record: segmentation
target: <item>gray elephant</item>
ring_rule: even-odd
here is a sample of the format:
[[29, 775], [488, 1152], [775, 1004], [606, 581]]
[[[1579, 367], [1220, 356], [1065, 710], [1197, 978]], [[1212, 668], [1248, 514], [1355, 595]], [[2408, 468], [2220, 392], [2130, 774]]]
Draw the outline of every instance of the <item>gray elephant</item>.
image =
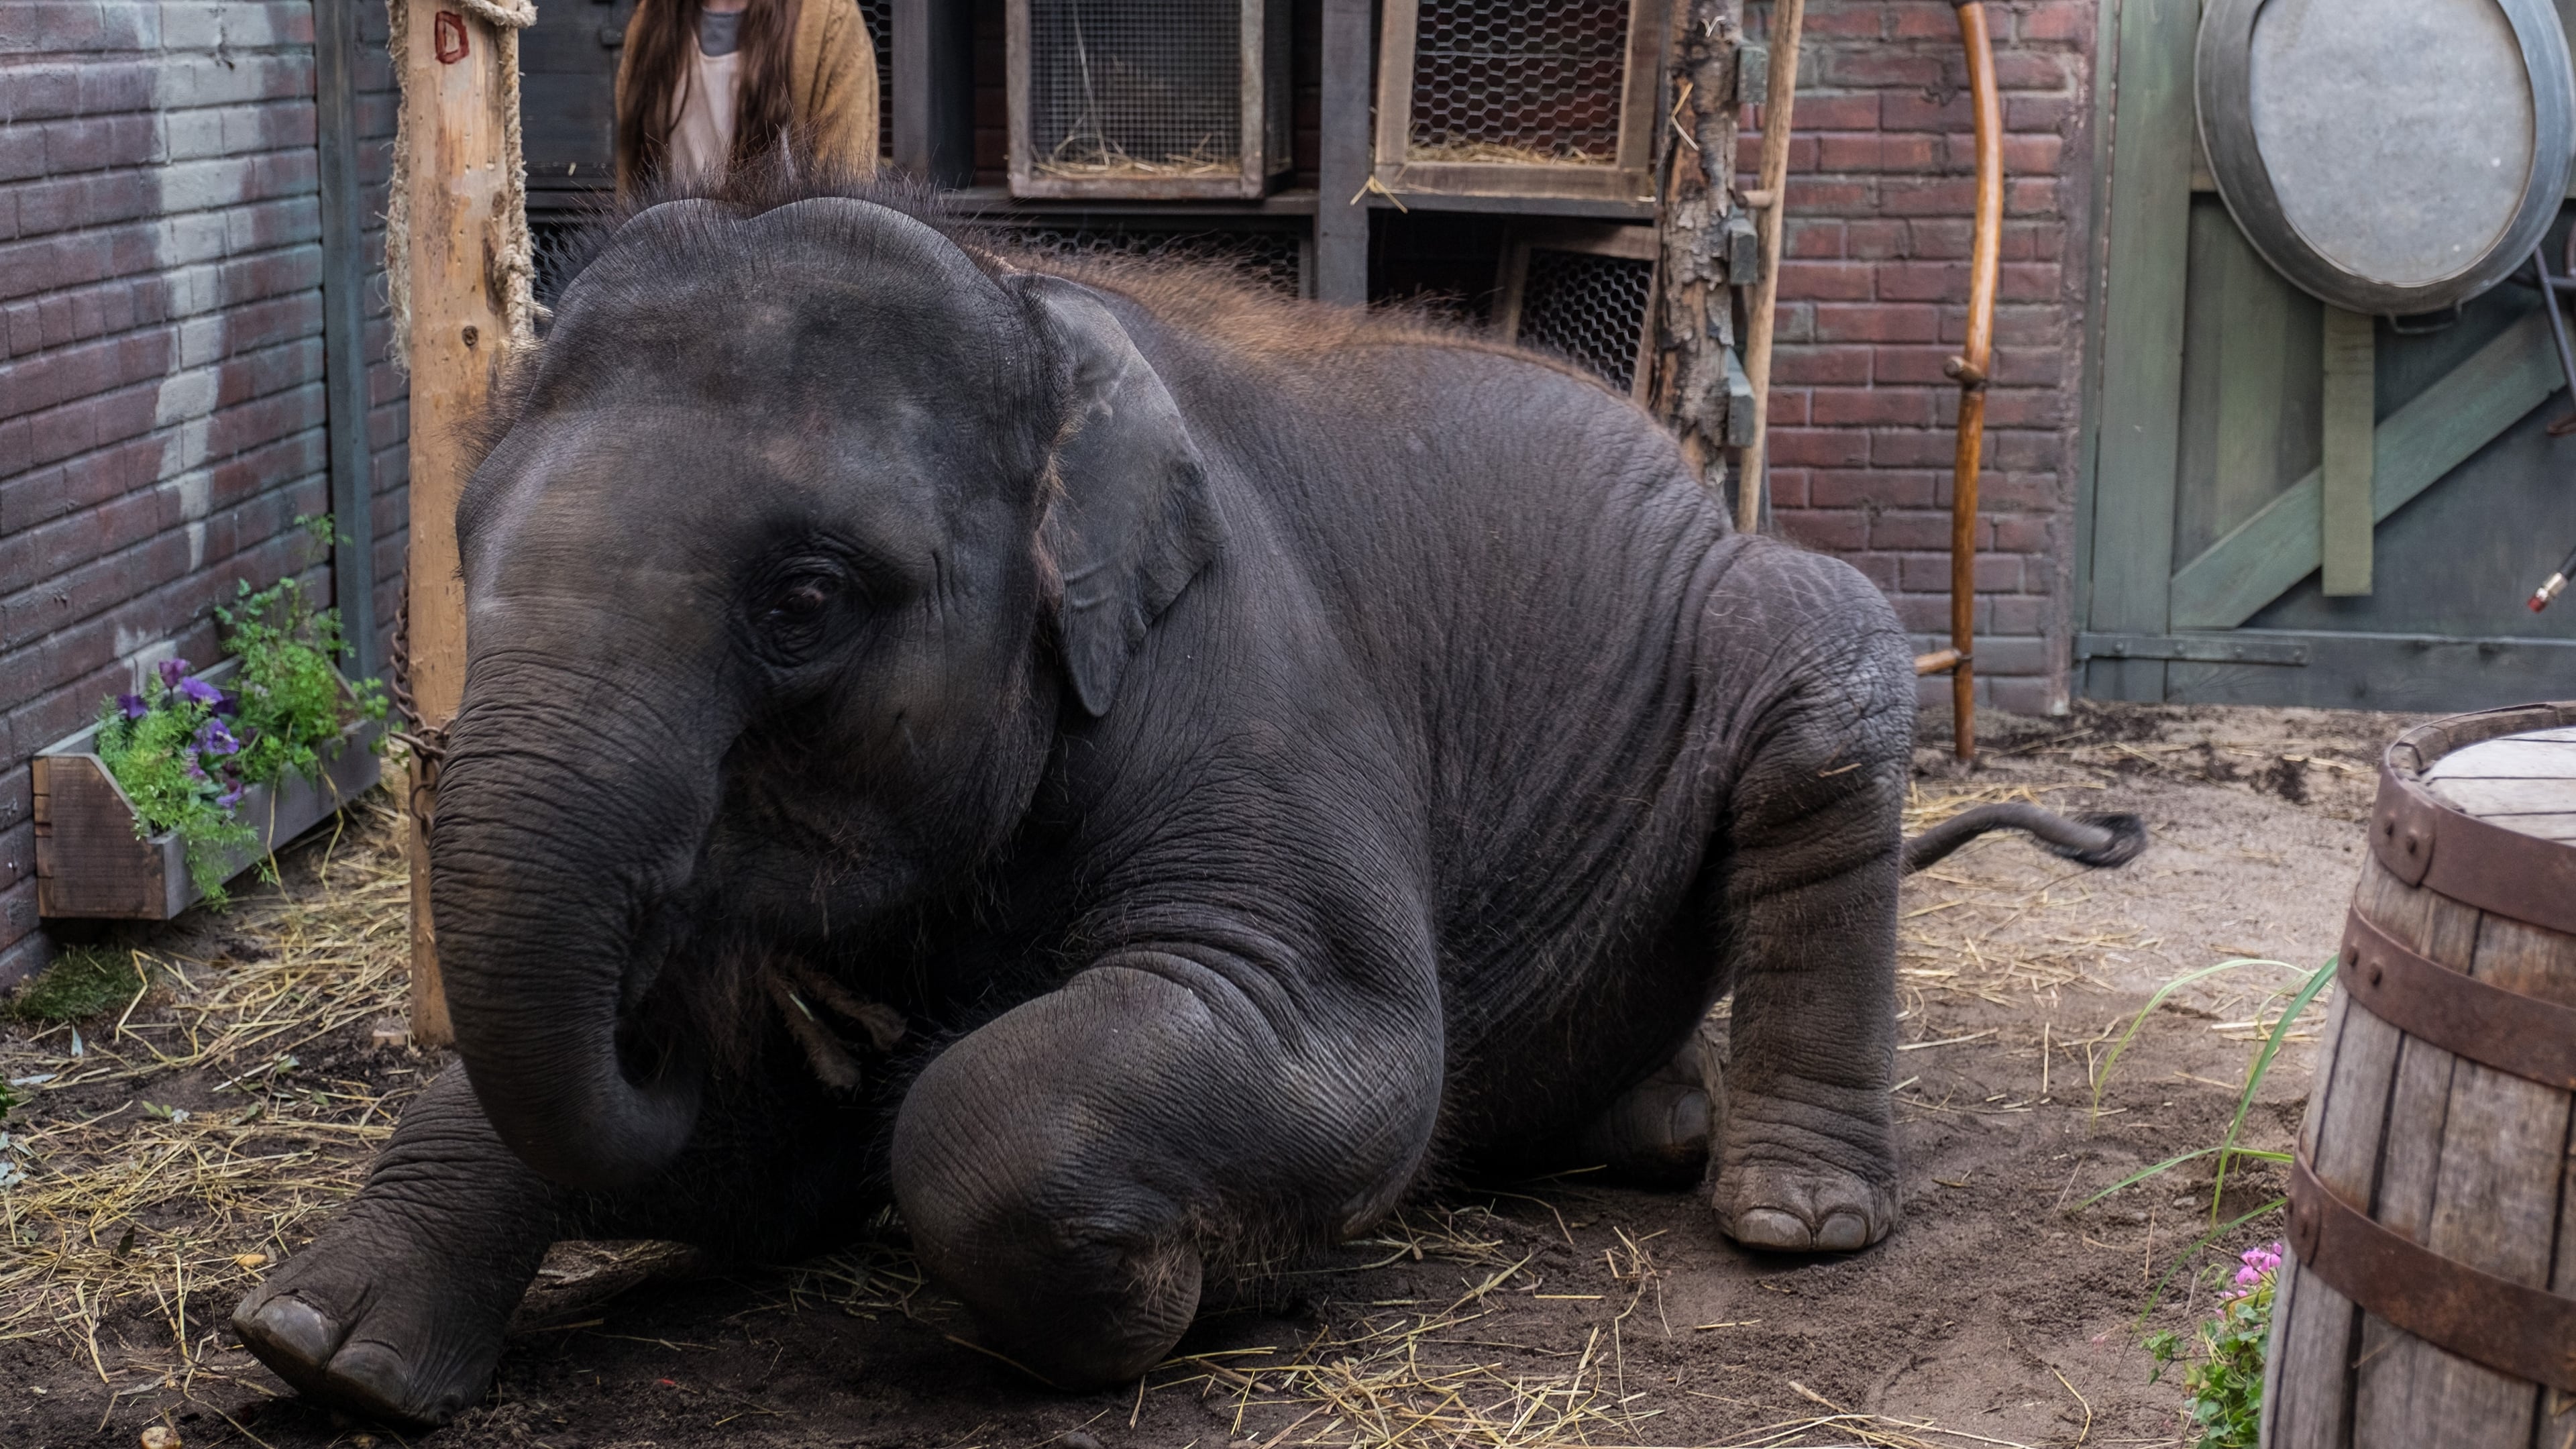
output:
[[[355, 1201], [235, 1310], [243, 1341], [302, 1392], [374, 1417], [437, 1423], [484, 1392], [508, 1317], [553, 1240], [665, 1237], [758, 1257], [846, 1242], [888, 1202], [991, 1349], [1066, 1388], [1130, 1379], [1169, 1352], [1211, 1281], [1256, 1255], [1354, 1233], [1459, 1172], [1595, 1160], [1699, 1166], [1718, 1230], [1766, 1250], [1858, 1250], [1887, 1234], [1899, 1213], [1889, 1100], [1899, 833], [1916, 693], [1903, 631], [1874, 587], [1844, 563], [1729, 530], [1725, 512], [1646, 415], [1574, 370], [1441, 327], [1271, 300], [1198, 272], [1070, 272], [998, 255], [900, 191], [742, 181], [731, 194], [655, 204], [617, 225], [565, 292], [549, 337], [509, 386], [458, 514], [470, 645], [464, 699], [446, 748], [433, 841], [435, 924], [462, 1062], [415, 1100]], [[1721, 1100], [1669, 1065], [1726, 992], [1734, 1018]]]

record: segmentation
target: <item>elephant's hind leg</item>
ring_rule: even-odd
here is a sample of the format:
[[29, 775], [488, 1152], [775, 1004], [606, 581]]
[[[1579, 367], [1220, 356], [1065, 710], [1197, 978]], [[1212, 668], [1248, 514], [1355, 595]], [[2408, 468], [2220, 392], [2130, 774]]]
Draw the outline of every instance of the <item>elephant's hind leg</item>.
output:
[[507, 1321], [557, 1233], [561, 1195], [508, 1152], [485, 1120], [461, 1069], [451, 1069], [412, 1105], [361, 1193], [312, 1245], [288, 1259], [234, 1309], [233, 1326], [247, 1347], [305, 1396], [374, 1419], [425, 1425], [441, 1423], [481, 1396], [498, 1360]]
[[1724, 1085], [1706, 1189], [1723, 1230], [1746, 1246], [1789, 1251], [1849, 1251], [1877, 1242], [1896, 1224], [1898, 1196], [1891, 1104], [1900, 815], [1910, 763], [1913, 682], [1895, 620], [1862, 576], [1834, 561], [1782, 552], [1746, 565], [1754, 589], [1732, 601], [1738, 624], [1753, 636], [1779, 641], [1740, 738], [1746, 751], [1731, 793], [1730, 828], [1715, 854], [1720, 969], [1734, 993]]

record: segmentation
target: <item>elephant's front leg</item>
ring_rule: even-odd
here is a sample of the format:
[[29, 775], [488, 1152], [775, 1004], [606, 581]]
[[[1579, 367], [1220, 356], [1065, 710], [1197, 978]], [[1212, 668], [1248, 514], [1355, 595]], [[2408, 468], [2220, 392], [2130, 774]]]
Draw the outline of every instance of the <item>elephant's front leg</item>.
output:
[[926, 1069], [898, 1113], [893, 1152], [894, 1191], [926, 1267], [967, 1304], [990, 1346], [1048, 1382], [1075, 1389], [1131, 1378], [1162, 1358], [1192, 1321], [1211, 1256], [1235, 1248], [1353, 1232], [1386, 1212], [1409, 1183], [1430, 1138], [1440, 1096], [1441, 1028], [1427, 963], [1416, 982], [1381, 995], [1357, 991], [1347, 980], [1291, 982], [1234, 958], [1133, 951], [1105, 961], [960, 1040]]
[[507, 1322], [561, 1226], [568, 1196], [512, 1156], [486, 1121], [462, 1068], [451, 1068], [411, 1104], [361, 1192], [313, 1244], [288, 1259], [234, 1309], [233, 1326], [244, 1342], [268, 1366], [309, 1397], [374, 1419], [439, 1424], [482, 1395], [497, 1363]]

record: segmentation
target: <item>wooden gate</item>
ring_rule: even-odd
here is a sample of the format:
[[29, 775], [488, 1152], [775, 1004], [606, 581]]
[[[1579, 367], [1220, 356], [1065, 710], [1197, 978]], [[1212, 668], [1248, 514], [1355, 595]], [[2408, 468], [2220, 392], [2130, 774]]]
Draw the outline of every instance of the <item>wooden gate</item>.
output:
[[[2548, 424], [2567, 410], [2560, 373], [2536, 290], [2508, 282], [2471, 301], [2452, 319], [2369, 319], [2328, 307], [2284, 281], [2247, 243], [2213, 188], [2195, 131], [2192, 64], [2198, 0], [2123, 0], [2104, 34], [2108, 177], [2107, 249], [2095, 285], [2079, 523], [2077, 685], [2086, 696], [2118, 699], [2453, 711], [2576, 695], [2576, 606], [2531, 614], [2524, 601], [2576, 541], [2576, 439], [2551, 438]], [[2544, 244], [2555, 271], [2569, 222], [2563, 215]]]

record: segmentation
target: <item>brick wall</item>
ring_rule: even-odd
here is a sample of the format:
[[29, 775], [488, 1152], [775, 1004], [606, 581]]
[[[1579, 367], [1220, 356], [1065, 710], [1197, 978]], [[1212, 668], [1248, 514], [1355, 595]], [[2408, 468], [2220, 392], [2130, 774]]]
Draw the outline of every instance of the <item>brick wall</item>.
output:
[[[328, 510], [311, 0], [259, 3], [14, 0], [0, 7], [0, 984], [20, 976], [51, 950], [35, 919], [28, 757], [91, 719], [100, 701], [172, 653], [205, 663], [218, 656], [209, 610], [244, 579], [259, 587], [295, 570], [326, 597], [331, 578], [294, 520]], [[379, 618], [392, 619], [402, 555], [405, 414], [401, 381], [379, 362], [372, 370]], [[381, 6], [361, 6], [371, 43], [359, 71], [370, 256], [377, 256], [394, 105]], [[383, 356], [382, 277], [371, 278], [369, 356]]]
[[[1785, 535], [1853, 560], [1890, 594], [1923, 650], [1947, 644], [1948, 513], [1956, 390], [1940, 370], [1963, 339], [1973, 200], [1972, 118], [1954, 9], [1946, 0], [1808, 0], [1795, 120], [1769, 428], [1775, 517]], [[2023, 713], [2061, 709], [2067, 696], [2077, 419], [2090, 170], [2092, 0], [1987, 0], [2005, 121], [2006, 206], [1977, 564], [1979, 700]], [[1758, 166], [1759, 132], [1746, 128], [1740, 162], [1748, 187]], [[1925, 680], [1925, 699], [1947, 699], [1946, 680]], [[1747, 18], [1758, 33], [1771, 7], [1761, 4]]]

